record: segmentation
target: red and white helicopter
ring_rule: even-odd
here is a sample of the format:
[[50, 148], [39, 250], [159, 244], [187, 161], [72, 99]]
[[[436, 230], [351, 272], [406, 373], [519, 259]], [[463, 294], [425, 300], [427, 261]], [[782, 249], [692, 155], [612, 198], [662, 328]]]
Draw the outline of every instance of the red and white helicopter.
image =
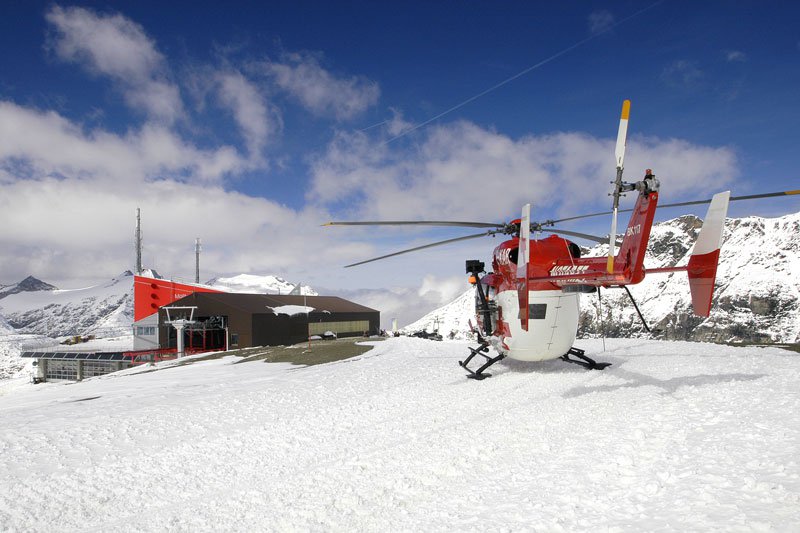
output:
[[[466, 271], [476, 288], [476, 315], [481, 331], [476, 331], [480, 343], [460, 365], [469, 372], [468, 378], [482, 379], [491, 375], [484, 372], [489, 366], [506, 357], [523, 361], [542, 361], [557, 358], [592, 369], [603, 369], [610, 363], [598, 363], [573, 346], [578, 326], [580, 293], [594, 293], [600, 288], [623, 287], [629, 293], [627, 285], [640, 283], [647, 274], [687, 271], [694, 314], [709, 317], [724, 227], [729, 201], [795, 194], [800, 191], [788, 191], [731, 198], [730, 191], [718, 193], [712, 199], [662, 205], [666, 207], [710, 203], [704, 222], [686, 267], [645, 268], [644, 259], [659, 196], [659, 182], [649, 168], [641, 181], [630, 183], [622, 181], [630, 101], [624, 100], [616, 146], [616, 178], [611, 195], [613, 199], [612, 211], [539, 222], [530, 222], [530, 203], [523, 206], [521, 218], [504, 224], [478, 222], [430, 221], [331, 222], [325, 225], [412, 225], [492, 228], [481, 233], [437, 242], [347, 265], [351, 267], [431, 247], [489, 235], [504, 234], [511, 236], [493, 250], [492, 271], [485, 275], [483, 261], [466, 260]], [[611, 230], [607, 239], [573, 231], [551, 228], [557, 223], [607, 214], [612, 214]], [[617, 253], [617, 219], [620, 197], [628, 192], [638, 194], [635, 205], [631, 210], [631, 216]], [[555, 233], [610, 244], [607, 257], [581, 257], [580, 247]], [[468, 365], [477, 354], [486, 360], [477, 370], [469, 370]], [[543, 239], [530, 239], [531, 231], [542, 231], [555, 234]], [[488, 355], [490, 345], [497, 353], [496, 357]]]

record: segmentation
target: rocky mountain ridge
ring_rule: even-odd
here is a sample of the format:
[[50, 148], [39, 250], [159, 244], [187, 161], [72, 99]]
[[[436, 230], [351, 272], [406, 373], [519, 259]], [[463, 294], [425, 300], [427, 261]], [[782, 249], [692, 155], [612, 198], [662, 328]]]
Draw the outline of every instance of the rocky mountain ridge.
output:
[[19, 283], [6, 286], [0, 286], [0, 299], [4, 298], [8, 296], [22, 292], [30, 292], [52, 290], [57, 290], [57, 287], [44, 282], [32, 276], [28, 276]]
[[[105, 283], [92, 287], [69, 290], [60, 290], [44, 282], [27, 284], [31, 289], [8, 294], [0, 301], [0, 314], [16, 333], [45, 335], [53, 338], [74, 335], [94, 335], [108, 337], [130, 334], [130, 327], [133, 315], [133, 276], [130, 271], [126, 271]], [[31, 280], [30, 276], [25, 280]]]

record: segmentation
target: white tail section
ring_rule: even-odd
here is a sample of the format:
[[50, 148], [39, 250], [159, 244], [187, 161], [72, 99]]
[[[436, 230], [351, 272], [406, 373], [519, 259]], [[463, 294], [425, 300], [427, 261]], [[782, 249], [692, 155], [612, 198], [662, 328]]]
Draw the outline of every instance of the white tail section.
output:
[[714, 195], [708, 210], [700, 233], [692, 251], [687, 270], [694, 313], [699, 316], [709, 316], [711, 308], [716, 275], [730, 195], [730, 190]]
[[730, 198], [730, 191], [726, 191], [714, 195], [710, 204], [699, 235], [692, 252], [692, 255], [700, 255], [710, 253], [720, 249], [722, 243], [724, 227]]

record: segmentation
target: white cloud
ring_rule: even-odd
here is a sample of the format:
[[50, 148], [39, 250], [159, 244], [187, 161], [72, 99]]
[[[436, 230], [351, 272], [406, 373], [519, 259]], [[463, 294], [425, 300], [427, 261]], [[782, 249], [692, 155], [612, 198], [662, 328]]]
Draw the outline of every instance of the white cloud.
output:
[[594, 36], [607, 31], [615, 24], [615, 18], [608, 10], [598, 10], [590, 13], [588, 20], [590, 33]]
[[307, 53], [286, 53], [282, 62], [269, 62], [264, 64], [264, 69], [273, 79], [275, 84], [293, 97], [313, 113], [323, 116], [332, 116], [341, 120], [353, 118], [378, 102], [380, 91], [378, 84], [361, 77], [338, 78], [323, 68], [315, 57]]
[[[327, 151], [314, 162], [309, 206], [297, 211], [266, 199], [251, 197], [222, 188], [226, 177], [248, 169], [248, 160], [229, 147], [201, 150], [162, 127], [150, 125], [121, 136], [102, 130], [87, 131], [56, 113], [39, 111], [0, 101], [0, 179], [4, 193], [0, 199], [0, 227], [14, 228], [0, 235], [2, 281], [12, 282], [31, 274], [58, 283], [118, 274], [132, 263], [131, 236], [135, 207], [142, 207], [145, 223], [145, 262], [169, 275], [191, 278], [193, 265], [192, 244], [196, 236], [206, 243], [201, 266], [203, 276], [248, 273], [273, 274], [319, 286], [360, 287], [415, 284], [408, 261], [377, 263], [361, 269], [341, 269], [344, 264], [438, 239], [420, 238], [418, 242], [387, 243], [387, 232], [357, 232], [318, 227], [331, 218], [329, 212], [345, 204], [355, 218], [431, 218], [503, 221], [517, 214], [522, 203], [530, 201], [543, 209], [576, 211], [608, 203], [606, 194], [613, 168], [613, 140], [572, 133], [513, 138], [463, 121], [427, 129], [412, 146], [400, 143], [386, 144], [363, 133], [339, 133]], [[736, 158], [729, 149], [695, 146], [680, 140], [633, 138], [628, 149], [628, 180], [636, 179], [645, 165], [655, 168], [671, 201], [690, 192], [692, 197], [715, 190], [736, 176]], [[411, 320], [452, 297], [461, 281], [445, 282], [442, 273], [461, 273], [464, 257], [485, 259], [495, 243], [478, 240], [416, 256], [410, 264], [419, 265], [419, 273], [437, 273], [412, 292], [403, 292], [407, 306], [390, 298], [382, 304]], [[383, 238], [379, 248], [368, 241], [378, 235]]]
[[15, 230], [2, 233], [0, 244], [6, 252], [0, 256], [0, 269], [5, 279], [19, 279], [31, 273], [46, 279], [59, 280], [113, 275], [129, 267], [133, 256], [131, 236], [133, 229], [135, 207], [141, 206], [145, 239], [145, 262], [171, 276], [192, 276], [192, 244], [198, 235], [204, 240], [203, 272], [216, 274], [245, 272], [282, 273], [301, 268], [306, 252], [297, 247], [298, 239], [308, 243], [309, 248], [317, 250], [316, 259], [322, 261], [337, 254], [326, 254], [321, 242], [334, 235], [324, 235], [317, 220], [262, 198], [252, 198], [216, 187], [199, 186], [171, 181], [143, 183], [131, 190], [121, 190], [104, 180], [70, 179], [24, 180], [5, 186], [0, 205], [0, 225]]
[[744, 62], [747, 60], [747, 56], [743, 52], [736, 50], [731, 50], [726, 52], [726, 60], [729, 62]]
[[[520, 206], [528, 201], [545, 209], [570, 214], [607, 203], [608, 182], [614, 177], [614, 139], [602, 139], [579, 133], [560, 133], [514, 139], [468, 122], [459, 122], [432, 128], [410, 148], [384, 144], [361, 133], [339, 133], [327, 152], [313, 163], [313, 178], [309, 201], [331, 208], [349, 206], [348, 217], [367, 219], [446, 219], [502, 221], [519, 212]], [[736, 156], [732, 149], [698, 146], [682, 140], [635, 136], [628, 142], [626, 180], [633, 181], [642, 178], [645, 168], [653, 168], [662, 181], [662, 188], [673, 199], [689, 194], [696, 195], [715, 191], [734, 180], [738, 174]]]
[[146, 262], [169, 276], [192, 278], [192, 244], [199, 235], [205, 244], [201, 268], [204, 276], [243, 273], [275, 274], [320, 285], [353, 256], [365, 255], [372, 249], [342, 233], [333, 233], [319, 226], [330, 218], [324, 209], [294, 210], [264, 198], [255, 198], [223, 188], [225, 177], [249, 169], [249, 162], [232, 148], [224, 146], [206, 150], [195, 147], [161, 126], [149, 125], [121, 136], [102, 130], [84, 131], [80, 126], [55, 113], [39, 111], [0, 101], [0, 182], [4, 191], [0, 198], [0, 227], [8, 229], [0, 233], [0, 282], [14, 282], [32, 274], [66, 287], [117, 274], [132, 265], [133, 216], [136, 206], [143, 208]]
[[238, 172], [245, 163], [235, 149], [225, 146], [211, 150], [201, 150], [186, 142], [164, 127], [151, 124], [122, 136], [102, 130], [84, 131], [77, 125], [54, 112], [44, 112], [22, 107], [8, 101], [0, 101], [0, 161], [14, 161], [25, 166], [32, 177], [60, 176], [78, 178], [94, 178], [111, 180], [119, 187], [151, 179], [173, 178], [190, 181], [219, 182], [227, 175]]
[[217, 72], [214, 77], [220, 102], [232, 112], [234, 118], [242, 133], [251, 158], [257, 161], [261, 159], [260, 153], [271, 137], [282, 129], [282, 121], [280, 113], [274, 106], [269, 105], [254, 83], [245, 78], [240, 72], [228, 70]]
[[63, 60], [80, 64], [93, 73], [108, 76], [119, 86], [128, 105], [133, 108], [145, 111], [148, 116], [171, 123], [182, 115], [183, 107], [178, 87], [168, 80], [164, 57], [157, 51], [155, 43], [146, 34], [141, 26], [121, 15], [99, 15], [90, 10], [78, 7], [64, 8], [55, 5], [45, 15], [52, 28], [51, 45], [56, 54]]
[[328, 291], [357, 302], [361, 304], [381, 311], [381, 326], [387, 330], [391, 328], [392, 319], [396, 318], [401, 328], [419, 319], [429, 312], [451, 302], [459, 296], [470, 287], [466, 276], [444, 276], [424, 275], [421, 281], [411, 278], [406, 281], [413, 284], [409, 287], [393, 287], [382, 289], [354, 290], [332, 290]]
[[404, 119], [402, 112], [400, 110], [393, 108], [389, 108], [392, 115], [391, 119], [384, 122], [386, 129], [386, 131], [391, 139], [411, 130], [414, 126], [414, 124]]
[[704, 80], [704, 73], [699, 67], [696, 62], [687, 60], [676, 60], [669, 64], [662, 70], [661, 77], [662, 81], [674, 87], [679, 87], [691, 89], [696, 87]]

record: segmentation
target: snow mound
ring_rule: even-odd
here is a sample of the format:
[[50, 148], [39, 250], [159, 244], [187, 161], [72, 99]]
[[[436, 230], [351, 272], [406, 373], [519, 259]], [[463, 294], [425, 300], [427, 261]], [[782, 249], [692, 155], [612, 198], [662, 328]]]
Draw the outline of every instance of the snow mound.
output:
[[269, 308], [276, 314], [285, 314], [290, 316], [309, 313], [315, 310], [315, 308], [309, 306], [293, 305], [285, 305]]

